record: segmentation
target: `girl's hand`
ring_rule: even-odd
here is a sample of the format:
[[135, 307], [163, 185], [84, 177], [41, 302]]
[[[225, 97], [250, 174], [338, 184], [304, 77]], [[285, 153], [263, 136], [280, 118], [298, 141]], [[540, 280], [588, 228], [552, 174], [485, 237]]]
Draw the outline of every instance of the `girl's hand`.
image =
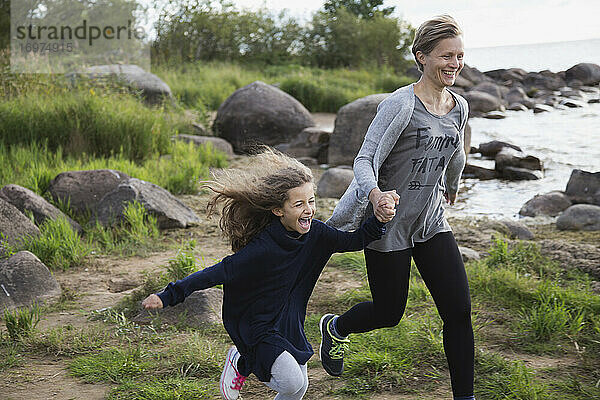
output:
[[392, 220], [396, 213], [395, 207], [399, 202], [399, 197], [395, 190], [383, 192], [377, 197], [374, 209], [374, 213], [377, 219], [382, 223], [386, 223]]
[[158, 309], [163, 308], [163, 304], [161, 299], [156, 294], [152, 294], [147, 297], [147, 298], [143, 300], [142, 305], [145, 309]]

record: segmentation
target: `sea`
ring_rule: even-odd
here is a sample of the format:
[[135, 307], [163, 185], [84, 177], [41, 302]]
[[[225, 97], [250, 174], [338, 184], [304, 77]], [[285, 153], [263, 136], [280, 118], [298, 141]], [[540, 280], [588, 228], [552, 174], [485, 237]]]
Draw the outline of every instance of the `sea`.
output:
[[[596, 173], [600, 171], [600, 104], [589, 104], [585, 107], [535, 114], [531, 111], [525, 112], [507, 112], [507, 117], [499, 121], [481, 118], [471, 118], [469, 122], [472, 129], [471, 145], [476, 147], [480, 143], [496, 140], [506, 141], [521, 147], [524, 152], [542, 159], [545, 168], [543, 180], [519, 181], [463, 179], [457, 202], [447, 208], [447, 215], [482, 217], [497, 219], [520, 219], [519, 212], [524, 203], [536, 195], [556, 190], [565, 190], [568, 181], [573, 168]], [[495, 69], [517, 67], [529, 71], [549, 70], [555, 72], [563, 71], [580, 62], [600, 63], [600, 39], [580, 41], [469, 49], [465, 51], [466, 64], [483, 72]], [[492, 169], [495, 163], [470, 154], [467, 162]], [[588, 97], [598, 97], [597, 93]]]

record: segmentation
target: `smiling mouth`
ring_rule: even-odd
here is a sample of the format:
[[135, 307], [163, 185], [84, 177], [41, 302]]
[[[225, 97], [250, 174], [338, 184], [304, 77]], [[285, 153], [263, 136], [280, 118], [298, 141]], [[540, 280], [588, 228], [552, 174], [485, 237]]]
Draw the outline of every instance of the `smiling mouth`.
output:
[[456, 72], [454, 71], [448, 72], [450, 71], [442, 71], [444, 76], [449, 77], [451, 78], [456, 76]]
[[312, 218], [306, 217], [308, 218], [301, 218], [298, 220], [299, 222], [300, 227], [303, 229], [308, 230], [310, 229], [311, 221]]

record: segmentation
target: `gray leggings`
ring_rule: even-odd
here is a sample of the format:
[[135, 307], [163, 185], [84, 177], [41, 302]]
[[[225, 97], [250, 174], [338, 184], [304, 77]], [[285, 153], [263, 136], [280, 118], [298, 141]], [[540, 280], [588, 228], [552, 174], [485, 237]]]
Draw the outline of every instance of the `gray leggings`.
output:
[[270, 381], [264, 383], [270, 388], [278, 392], [274, 400], [298, 400], [302, 399], [308, 388], [308, 377], [306, 364], [301, 366], [289, 352], [285, 351], [277, 357], [271, 368], [271, 373], [272, 377]]

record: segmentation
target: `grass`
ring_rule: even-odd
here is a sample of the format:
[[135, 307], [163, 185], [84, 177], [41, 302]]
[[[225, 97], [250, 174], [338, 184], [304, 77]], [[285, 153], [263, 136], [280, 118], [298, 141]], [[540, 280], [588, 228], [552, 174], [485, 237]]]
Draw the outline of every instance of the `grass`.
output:
[[359, 70], [337, 69], [325, 70], [297, 65], [273, 66], [257, 66], [220, 62], [210, 62], [208, 63], [190, 63], [176, 66], [160, 65], [154, 67], [153, 71], [170, 86], [174, 95], [182, 105], [196, 109], [204, 116], [208, 110], [217, 110], [223, 101], [236, 90], [257, 80], [275, 85], [298, 100], [311, 112], [336, 112], [340, 107], [359, 98], [375, 93], [390, 92], [413, 81], [409, 78], [397, 75], [390, 69]]
[[21, 340], [32, 335], [40, 319], [40, 307], [36, 304], [34, 304], [29, 307], [23, 307], [12, 310], [8, 309], [4, 309], [4, 320], [7, 330], [9, 338], [14, 341]]

